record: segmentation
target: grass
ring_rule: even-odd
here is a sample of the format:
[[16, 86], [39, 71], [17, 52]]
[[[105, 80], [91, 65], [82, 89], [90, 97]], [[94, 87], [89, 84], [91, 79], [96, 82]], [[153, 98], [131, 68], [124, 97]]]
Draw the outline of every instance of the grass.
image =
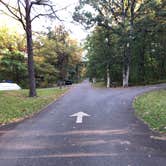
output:
[[104, 80], [103, 82], [98, 82], [91, 84], [95, 87], [98, 88], [102, 88], [106, 87]]
[[144, 95], [137, 97], [133, 104], [136, 111], [136, 115], [139, 117], [149, 125], [149, 127], [160, 132], [166, 133], [166, 89], [164, 90], [162, 90], [145, 93]]
[[[97, 81], [96, 83], [92, 83], [92, 86], [96, 88], [106, 88], [106, 83], [103, 81]], [[112, 82], [110, 86], [113, 88], [117, 87], [121, 87], [120, 83], [118, 82]]]
[[28, 90], [10, 91], [0, 91], [0, 124], [4, 124], [21, 120], [22, 119], [30, 116], [40, 111], [40, 109], [47, 105], [51, 102], [55, 100], [68, 90], [67, 89], [67, 88], [62, 89], [54, 88], [49, 88], [45, 89], [38, 89], [37, 91], [38, 97], [33, 98], [29, 98], [28, 95]]

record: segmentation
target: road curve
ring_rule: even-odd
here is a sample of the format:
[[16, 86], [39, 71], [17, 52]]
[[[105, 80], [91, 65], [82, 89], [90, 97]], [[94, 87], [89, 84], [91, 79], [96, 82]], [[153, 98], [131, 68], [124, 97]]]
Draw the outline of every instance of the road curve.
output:
[[[104, 89], [92, 88], [88, 81], [84, 81], [84, 82], [75, 86], [64, 96], [61, 99], [50, 105], [43, 111], [35, 117], [26, 120], [19, 124], [0, 128], [0, 166], [166, 166], [166, 141], [154, 139], [157, 134], [149, 130], [148, 127], [135, 117], [133, 108], [132, 107], [132, 102], [135, 96], [147, 91], [153, 90], [166, 87], [166, 84], [152, 86], [125, 88], [127, 89], [120, 88]], [[76, 123], [76, 117], [72, 117], [71, 115], [78, 112], [83, 112], [91, 116], [83, 117], [83, 123]]]

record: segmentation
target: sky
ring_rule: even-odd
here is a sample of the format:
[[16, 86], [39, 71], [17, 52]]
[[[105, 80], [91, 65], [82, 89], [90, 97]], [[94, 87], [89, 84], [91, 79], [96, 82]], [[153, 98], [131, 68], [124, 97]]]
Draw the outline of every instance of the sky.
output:
[[74, 24], [73, 21], [72, 16], [72, 12], [73, 12], [75, 7], [78, 3], [78, 0], [55, 0], [57, 1], [57, 5], [61, 7], [59, 8], [62, 8], [69, 5], [70, 6], [66, 9], [68, 10], [60, 11], [58, 15], [59, 15], [60, 18], [64, 19], [64, 23], [62, 24], [64, 24], [66, 28], [70, 29], [71, 32], [73, 36], [79, 39], [79, 40], [83, 40], [87, 35], [88, 31], [84, 29], [84, 27], [75, 22]]
[[[39, 31], [47, 29], [45, 28], [47, 27], [53, 27], [56, 25], [62, 24], [65, 26], [66, 30], [68, 30], [73, 38], [77, 39], [79, 42], [83, 42], [86, 37], [88, 33], [83, 27], [77, 23], [71, 23], [73, 22], [72, 17], [72, 12], [73, 12], [76, 5], [77, 3], [78, 5], [78, 0], [52, 0], [56, 5], [57, 6], [56, 9], [61, 9], [67, 7], [67, 9], [61, 10], [59, 10], [57, 14], [61, 20], [64, 20], [61, 22], [57, 20], [55, 21], [51, 21], [45, 18], [41, 17], [39, 18], [41, 19], [36, 19], [32, 25], [32, 29], [35, 31]], [[0, 26], [4, 26], [5, 25], [14, 30], [12, 31], [16, 31], [23, 32], [21, 24], [13, 19], [6, 16], [1, 15], [0, 18]]]

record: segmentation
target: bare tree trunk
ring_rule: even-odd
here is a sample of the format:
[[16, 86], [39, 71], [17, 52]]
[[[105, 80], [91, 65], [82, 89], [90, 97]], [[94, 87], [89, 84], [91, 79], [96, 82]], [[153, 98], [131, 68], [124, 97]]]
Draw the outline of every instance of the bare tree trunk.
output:
[[128, 64], [124, 66], [123, 69], [123, 85], [124, 89], [126, 87], [128, 87], [129, 77], [129, 70], [130, 72], [129, 68], [130, 70], [129, 64]]
[[107, 65], [107, 72], [106, 70], [107, 74], [107, 86], [105, 87], [110, 88], [110, 72], [109, 65]]
[[130, 43], [125, 44], [127, 43], [124, 44], [123, 53], [123, 86], [124, 88], [128, 87], [129, 81], [130, 67]]
[[129, 41], [130, 42], [126, 43], [126, 45], [124, 49], [124, 59], [123, 74], [123, 87], [128, 87], [129, 81], [130, 69], [130, 65], [132, 53], [132, 43], [133, 39], [134, 23], [134, 15], [135, 1], [132, 1], [130, 8], [130, 26]]
[[[130, 70], [129, 65], [129, 49], [126, 48], [129, 47], [130, 44], [128, 42], [127, 44], [125, 40], [124, 42], [123, 47], [123, 87], [128, 87], [129, 75], [129, 68]], [[124, 0], [121, 0], [122, 8], [122, 16], [123, 28], [123, 32], [124, 36], [126, 34], [125, 25], [126, 19], [125, 8], [125, 4]]]
[[96, 82], [96, 78], [94, 78], [96, 77], [92, 78], [92, 83], [95, 84]]
[[33, 52], [33, 48], [32, 33], [31, 25], [30, 10], [30, 4], [29, 0], [26, 0], [26, 28], [27, 42], [27, 46], [28, 62], [28, 66], [29, 82], [29, 96], [31, 97], [35, 97], [37, 95], [36, 92], [36, 85], [35, 76], [34, 67]]
[[[124, 54], [123, 69], [123, 87], [128, 87], [129, 81], [130, 69], [130, 65], [132, 53], [132, 44], [133, 40], [134, 24], [134, 13], [135, 5], [136, 1], [135, 0], [131, 2], [130, 11], [130, 26], [129, 41], [128, 43], [125, 43], [124, 50]], [[125, 23], [125, 15], [123, 11], [123, 16], [122, 18], [124, 23]], [[124, 1], [122, 0], [123, 4], [123, 9], [124, 11]]]

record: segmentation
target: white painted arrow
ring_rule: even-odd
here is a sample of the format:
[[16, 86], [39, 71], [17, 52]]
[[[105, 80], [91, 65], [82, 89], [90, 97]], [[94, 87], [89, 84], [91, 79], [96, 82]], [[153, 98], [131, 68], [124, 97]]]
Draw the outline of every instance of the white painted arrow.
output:
[[69, 116], [72, 117], [77, 117], [76, 122], [77, 123], [82, 123], [83, 121], [83, 117], [86, 116], [86, 117], [91, 116], [83, 112], [77, 112], [79, 113], [75, 113]]

